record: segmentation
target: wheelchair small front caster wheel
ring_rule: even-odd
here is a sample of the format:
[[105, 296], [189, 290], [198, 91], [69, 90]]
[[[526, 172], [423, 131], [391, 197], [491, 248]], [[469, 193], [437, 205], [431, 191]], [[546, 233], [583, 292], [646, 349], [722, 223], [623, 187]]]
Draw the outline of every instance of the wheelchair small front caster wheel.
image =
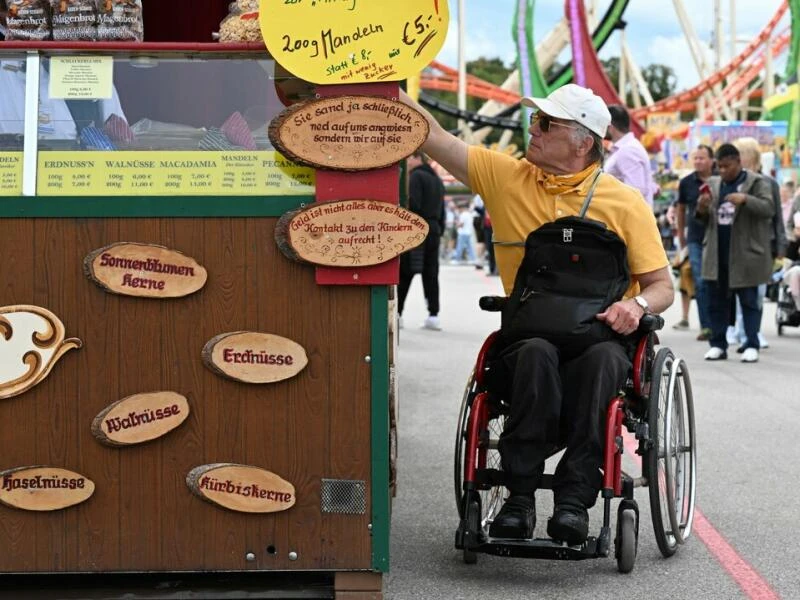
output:
[[477, 564], [477, 553], [472, 550], [470, 544], [477, 542], [480, 532], [480, 505], [478, 501], [473, 500], [468, 503], [467, 508], [467, 514], [464, 516], [467, 523], [467, 533], [463, 550], [463, 560], [465, 564]]
[[622, 510], [618, 516], [617, 529], [617, 536], [615, 542], [615, 551], [618, 569], [622, 573], [630, 573], [634, 566], [637, 550], [636, 513], [632, 510]]

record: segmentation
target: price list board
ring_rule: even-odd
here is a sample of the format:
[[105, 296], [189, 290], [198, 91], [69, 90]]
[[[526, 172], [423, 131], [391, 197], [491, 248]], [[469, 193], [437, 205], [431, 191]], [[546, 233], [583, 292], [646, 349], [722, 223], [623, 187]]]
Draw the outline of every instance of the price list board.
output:
[[38, 162], [37, 193], [41, 196], [129, 196], [133, 195], [156, 196], [251, 196], [313, 195], [315, 188], [314, 170], [297, 165], [274, 151], [258, 151], [214, 152], [202, 151], [180, 152], [122, 152], [40, 152]]
[[23, 152], [0, 152], [0, 197], [6, 196], [18, 196], [22, 195], [23, 164]]

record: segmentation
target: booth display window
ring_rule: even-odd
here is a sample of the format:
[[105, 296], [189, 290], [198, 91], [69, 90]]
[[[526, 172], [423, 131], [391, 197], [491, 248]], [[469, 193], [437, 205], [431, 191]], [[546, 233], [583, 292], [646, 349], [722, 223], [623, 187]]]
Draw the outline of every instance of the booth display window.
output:
[[[312, 95], [312, 87], [276, 70], [276, 63], [260, 54], [153, 53], [149, 55], [115, 52], [103, 53], [41, 52], [13, 61], [20, 69], [5, 76], [17, 79], [18, 92], [0, 98], [4, 113], [11, 113], [15, 102], [23, 107], [23, 119], [5, 123], [0, 132], [13, 131], [0, 139], [4, 149], [16, 142], [22, 152], [22, 134], [25, 130], [24, 109], [33, 91], [25, 87], [25, 70], [36, 69], [39, 77], [35, 172], [35, 196], [301, 196], [314, 194], [314, 170], [298, 166], [277, 153], [268, 139], [269, 122], [290, 103]], [[15, 58], [0, 55], [3, 65]]]

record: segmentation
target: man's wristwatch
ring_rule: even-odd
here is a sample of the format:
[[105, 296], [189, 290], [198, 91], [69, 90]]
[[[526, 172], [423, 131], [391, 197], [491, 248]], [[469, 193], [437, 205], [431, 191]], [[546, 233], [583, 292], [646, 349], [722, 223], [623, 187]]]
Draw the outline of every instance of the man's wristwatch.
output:
[[646, 299], [642, 295], [638, 295], [633, 298], [637, 305], [639, 305], [642, 309], [645, 314], [649, 313], [649, 305]]

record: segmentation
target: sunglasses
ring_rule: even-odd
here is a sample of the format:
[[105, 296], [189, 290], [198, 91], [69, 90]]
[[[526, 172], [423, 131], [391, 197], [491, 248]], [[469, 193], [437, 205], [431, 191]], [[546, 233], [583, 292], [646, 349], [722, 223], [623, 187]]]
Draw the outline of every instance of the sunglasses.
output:
[[563, 123], [553, 120], [553, 117], [539, 111], [532, 114], [530, 118], [530, 126], [532, 126], [536, 123], [538, 123], [542, 133], [549, 133], [551, 125], [559, 126], [570, 129], [576, 129], [576, 126]]

